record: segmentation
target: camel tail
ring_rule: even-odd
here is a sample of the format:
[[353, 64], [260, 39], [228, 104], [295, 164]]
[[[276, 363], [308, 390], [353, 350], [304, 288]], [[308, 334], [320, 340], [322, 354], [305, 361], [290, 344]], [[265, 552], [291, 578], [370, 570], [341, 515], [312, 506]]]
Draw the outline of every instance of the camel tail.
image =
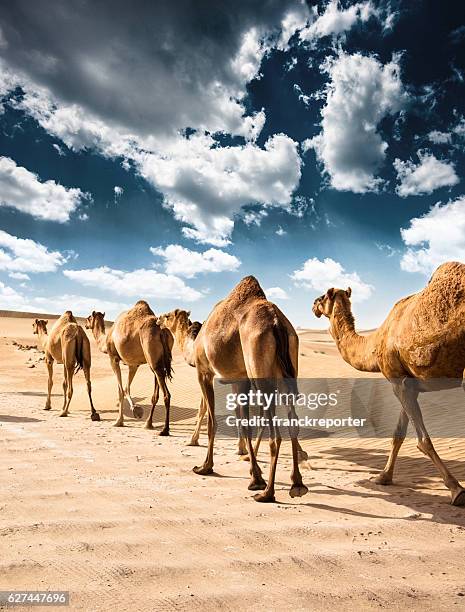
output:
[[75, 352], [76, 365], [75, 370], [75, 375], [79, 370], [83, 369], [84, 364], [84, 360], [83, 341], [82, 334], [78, 333], [76, 337]]
[[170, 347], [168, 345], [166, 335], [167, 337], [167, 330], [162, 329], [160, 334], [163, 350], [163, 354], [162, 359], [164, 372], [166, 377], [171, 381], [173, 373], [172, 364], [172, 355]]
[[278, 362], [280, 366], [283, 377], [294, 379], [296, 378], [296, 371], [292, 362], [290, 354], [288, 333], [284, 326], [277, 319], [273, 326], [273, 332], [276, 343], [276, 354]]

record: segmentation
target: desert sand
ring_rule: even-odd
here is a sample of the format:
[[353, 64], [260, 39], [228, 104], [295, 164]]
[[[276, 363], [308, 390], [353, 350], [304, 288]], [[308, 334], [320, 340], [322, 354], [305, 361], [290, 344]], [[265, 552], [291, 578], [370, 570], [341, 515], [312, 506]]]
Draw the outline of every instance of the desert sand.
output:
[[[396, 484], [385, 488], [369, 480], [386, 462], [389, 440], [324, 438], [302, 442], [311, 459], [302, 473], [310, 494], [300, 499], [289, 498], [291, 458], [289, 442], [283, 443], [277, 474], [277, 504], [257, 504], [248, 490], [248, 464], [238, 459], [234, 439], [216, 441], [215, 476], [199, 477], [191, 471], [204, 460], [206, 435], [202, 434], [200, 447], [187, 447], [200, 397], [195, 374], [175, 349], [172, 394], [172, 425], [170, 438], [157, 437], [157, 431], [145, 431], [142, 421], [127, 417], [126, 428], [110, 427], [116, 416], [117, 386], [106, 355], [99, 353], [92, 337], [94, 403], [103, 420], [91, 423], [82, 372], [75, 377], [75, 391], [68, 418], [60, 418], [62, 367], [56, 364], [52, 411], [44, 412], [47, 372], [33, 334], [31, 317], [0, 316], [0, 589], [69, 590], [71, 610], [280, 610], [379, 609], [448, 610], [465, 606], [465, 509], [449, 506], [449, 495], [429, 460], [419, 453], [412, 438], [406, 441], [398, 461]], [[300, 376], [352, 377], [355, 371], [342, 361], [327, 333], [300, 330]], [[465, 440], [437, 439], [436, 448], [460, 480], [465, 480]], [[149, 408], [153, 377], [146, 365], [136, 375], [132, 392], [137, 402]], [[268, 465], [268, 448], [264, 443], [259, 456], [266, 476]], [[156, 409], [154, 424], [161, 429], [163, 406]]]

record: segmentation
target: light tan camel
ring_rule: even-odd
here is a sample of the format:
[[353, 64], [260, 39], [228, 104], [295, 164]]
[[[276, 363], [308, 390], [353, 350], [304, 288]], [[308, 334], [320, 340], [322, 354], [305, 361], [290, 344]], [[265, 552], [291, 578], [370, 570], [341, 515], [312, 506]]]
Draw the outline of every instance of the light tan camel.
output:
[[[253, 386], [262, 387], [265, 381], [275, 389], [277, 383], [293, 385], [297, 374], [298, 354], [298, 337], [291, 324], [277, 306], [268, 301], [257, 280], [251, 276], [247, 276], [237, 285], [226, 299], [216, 305], [201, 328], [193, 344], [193, 358], [208, 415], [208, 450], [204, 465], [194, 468], [194, 472], [201, 475], [213, 474], [213, 456], [215, 432], [215, 401], [213, 385], [214, 376], [236, 381], [245, 390]], [[247, 435], [247, 446], [251, 464], [249, 490], [264, 490], [254, 496], [255, 501], [272, 503], [275, 499], [274, 482], [281, 440], [279, 429], [274, 427], [270, 417], [270, 450], [271, 458], [268, 485], [264, 480], [254, 452], [251, 438]], [[293, 464], [291, 496], [302, 496], [309, 491], [303, 483], [298, 464], [298, 438], [293, 434], [292, 441]], [[289, 412], [295, 419], [295, 411], [292, 405]]]
[[[175, 308], [175, 310], [158, 316], [158, 323], [163, 327], [167, 327], [173, 335], [180, 349], [187, 364], [195, 368], [194, 344], [202, 325], [199, 321], [191, 322], [189, 318], [191, 312]], [[202, 395], [198, 412], [196, 426], [188, 446], [198, 446], [200, 433], [204, 420], [207, 411], [207, 407]], [[251, 460], [247, 452], [246, 438], [238, 433], [238, 447], [237, 454], [241, 456], [245, 460]], [[254, 445], [254, 453], [257, 455], [263, 433], [263, 429], [261, 429]], [[308, 459], [307, 453], [303, 450], [299, 443], [299, 462]]]
[[68, 417], [69, 407], [73, 393], [73, 375], [83, 368], [87, 384], [87, 388], [91, 409], [91, 420], [99, 422], [100, 418], [94, 407], [92, 399], [90, 374], [91, 360], [90, 342], [83, 328], [78, 325], [71, 311], [66, 311], [53, 325], [48, 336], [47, 331], [48, 321], [36, 319], [33, 323], [33, 333], [38, 335], [39, 341], [43, 348], [45, 355], [45, 360], [48, 372], [48, 389], [45, 410], [51, 410], [51, 393], [53, 385], [53, 361], [64, 365], [64, 379], [63, 384], [64, 402], [61, 417]]
[[[178, 345], [187, 364], [195, 368], [194, 344], [202, 325], [199, 321], [191, 322], [189, 318], [191, 312], [177, 309], [176, 310], [163, 314], [158, 317], [158, 324], [163, 328], [167, 328], [174, 337]], [[188, 446], [198, 446], [200, 433], [201, 429], [207, 409], [202, 395], [198, 412], [196, 426]], [[245, 454], [246, 452], [244, 439], [240, 438], [239, 454]]]
[[[86, 328], [91, 329], [100, 350], [109, 355], [111, 366], [117, 378], [119, 399], [119, 415], [114, 425], [120, 427], [124, 425], [123, 409], [125, 397], [128, 402], [135, 417], [141, 418], [143, 414], [141, 407], [134, 404], [130, 394], [130, 387], [133, 379], [140, 365], [147, 363], [154, 374], [154, 389], [151, 410], [145, 424], [145, 428], [153, 429], [152, 421], [155, 407], [158, 401], [160, 387], [163, 393], [165, 408], [165, 424], [159, 435], [165, 436], [169, 435], [170, 396], [166, 381], [172, 377], [171, 352], [174, 340], [169, 330], [160, 328], [157, 322], [157, 318], [146, 301], [138, 301], [131, 309], [120, 314], [108, 332], [106, 334], [104, 319], [105, 313], [93, 312], [86, 320]], [[123, 386], [120, 365], [121, 361], [129, 367], [127, 383], [125, 390]]]
[[326, 316], [330, 321], [330, 332], [343, 359], [359, 371], [380, 372], [392, 383], [394, 393], [402, 405], [398, 423], [393, 435], [391, 451], [386, 466], [376, 480], [380, 484], [386, 485], [391, 484], [397, 455], [405, 438], [409, 419], [416, 429], [419, 450], [433, 461], [451, 494], [451, 504], [458, 506], [465, 505], [465, 490], [447, 468], [437, 454], [424, 424], [418, 398], [420, 392], [460, 385], [463, 378], [465, 362], [465, 264], [450, 262], [442, 265], [436, 270], [427, 286], [421, 291], [397, 302], [380, 328], [368, 336], [356, 334], [350, 301], [351, 289], [344, 290], [331, 288], [314, 302], [313, 311], [317, 317]]

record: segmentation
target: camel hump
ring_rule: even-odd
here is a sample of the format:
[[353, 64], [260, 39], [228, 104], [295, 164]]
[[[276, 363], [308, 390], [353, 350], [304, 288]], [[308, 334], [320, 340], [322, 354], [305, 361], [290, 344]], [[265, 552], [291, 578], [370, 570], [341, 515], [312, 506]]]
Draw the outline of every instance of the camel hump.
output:
[[154, 313], [148, 303], [144, 300], [139, 300], [129, 312], [134, 312], [135, 315], [151, 315], [155, 316]]
[[67, 322], [76, 323], [76, 320], [71, 310], [66, 310], [60, 318], [59, 320], [63, 323]]
[[454, 261], [446, 262], [440, 265], [434, 272], [429, 282], [436, 281], [445, 277], [449, 279], [455, 276], [463, 281], [465, 277], [465, 264]]
[[255, 277], [250, 275], [243, 278], [230, 293], [227, 300], [235, 302], [242, 303], [250, 299], [266, 299], [265, 294], [258, 281]]

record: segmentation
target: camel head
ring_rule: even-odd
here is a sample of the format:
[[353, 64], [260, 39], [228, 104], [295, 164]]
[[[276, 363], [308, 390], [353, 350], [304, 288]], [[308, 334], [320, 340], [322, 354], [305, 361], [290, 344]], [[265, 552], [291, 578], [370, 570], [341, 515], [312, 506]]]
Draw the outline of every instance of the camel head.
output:
[[316, 317], [320, 318], [323, 315], [330, 318], [333, 311], [333, 307], [337, 300], [343, 300], [344, 302], [348, 302], [351, 295], [351, 289], [350, 287], [346, 290], [332, 288], [328, 289], [325, 294], [315, 299], [312, 310]]
[[179, 325], [183, 323], [188, 326], [191, 324], [189, 317], [190, 317], [190, 311], [178, 309], [173, 310], [173, 311], [160, 315], [157, 320], [157, 324], [168, 329], [172, 332], [176, 330]]
[[105, 323], [104, 321], [105, 317], [105, 313], [104, 313], [93, 311], [91, 315], [90, 316], [86, 318], [85, 324], [85, 328], [88, 329], [92, 330], [94, 327], [97, 321], [99, 321], [103, 327], [104, 328], [105, 327]]
[[32, 325], [33, 329], [33, 334], [37, 334], [37, 335], [41, 332], [45, 334], [47, 334], [47, 328], [48, 320], [43, 320], [35, 319], [35, 320]]

